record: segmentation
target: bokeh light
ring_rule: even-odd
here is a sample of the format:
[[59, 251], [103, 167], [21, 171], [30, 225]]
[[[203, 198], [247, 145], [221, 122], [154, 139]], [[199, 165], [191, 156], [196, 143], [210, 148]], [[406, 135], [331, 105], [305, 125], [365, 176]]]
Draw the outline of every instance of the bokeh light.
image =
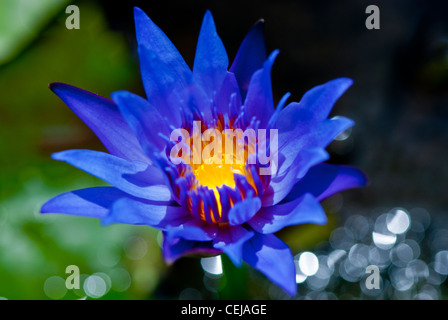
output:
[[55, 299], [55, 300], [63, 298], [67, 292], [65, 281], [62, 277], [56, 276], [51, 276], [45, 280], [44, 287], [44, 291], [47, 296], [51, 299]]
[[108, 290], [106, 282], [101, 276], [97, 275], [90, 275], [84, 282], [83, 287], [86, 294], [88, 296], [92, 298], [99, 298], [106, 294], [107, 290]]
[[311, 276], [317, 273], [317, 272], [319, 268], [319, 262], [315, 254], [311, 252], [302, 252], [298, 258], [298, 268], [299, 266], [301, 272], [307, 276]]
[[[447, 247], [442, 245], [447, 229], [448, 222], [442, 219], [432, 219], [427, 210], [420, 208], [415, 208], [408, 211], [402, 208], [393, 208], [388, 211], [379, 213], [375, 219], [369, 219], [359, 215], [353, 215], [346, 219], [341, 227], [334, 229], [331, 234], [328, 243], [318, 244], [314, 254], [318, 257], [319, 265], [317, 273], [308, 277], [304, 274], [298, 273], [297, 277], [300, 295], [297, 299], [325, 299], [329, 298], [348, 299], [404, 299], [437, 300], [442, 298], [442, 294], [446, 287], [440, 285], [445, 283], [448, 273], [448, 252]], [[366, 269], [369, 265], [377, 266], [380, 271], [380, 289], [367, 288], [366, 283], [367, 276]], [[328, 292], [338, 293], [328, 296]]]
[[213, 257], [201, 258], [201, 264], [204, 271], [210, 274], [215, 275], [221, 275], [223, 272], [221, 257], [222, 256], [218, 255]]

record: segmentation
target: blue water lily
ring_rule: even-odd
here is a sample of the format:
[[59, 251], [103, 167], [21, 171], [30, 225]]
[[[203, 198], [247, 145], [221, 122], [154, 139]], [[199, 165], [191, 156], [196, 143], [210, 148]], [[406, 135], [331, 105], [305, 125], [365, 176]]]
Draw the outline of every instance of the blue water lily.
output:
[[[301, 224], [326, 224], [327, 218], [320, 201], [340, 191], [367, 184], [365, 175], [356, 168], [322, 163], [330, 157], [324, 148], [339, 134], [354, 124], [352, 120], [342, 117], [328, 118], [333, 105], [352, 83], [351, 79], [339, 78], [313, 88], [304, 95], [300, 102], [291, 102], [285, 106], [289, 93], [274, 107], [270, 73], [278, 52], [266, 53], [262, 20], [254, 25], [243, 41], [231, 66], [223, 44], [217, 33], [211, 13], [206, 11], [199, 36], [193, 68], [191, 70], [170, 40], [139, 8], [134, 10], [141, 74], [147, 99], [126, 91], [114, 92], [109, 99], [63, 83], [54, 83], [49, 86], [93, 131], [102, 142], [109, 153], [89, 150], [70, 150], [52, 154], [53, 159], [63, 161], [103, 180], [111, 185], [77, 190], [59, 195], [45, 203], [41, 209], [41, 213], [59, 213], [98, 218], [104, 224], [121, 223], [151, 226], [162, 231], [164, 238], [162, 249], [163, 258], [168, 264], [187, 254], [216, 255], [225, 253], [237, 267], [244, 261], [258, 270], [292, 296], [296, 294], [296, 275], [294, 259], [290, 248], [274, 234], [284, 227]], [[200, 163], [174, 162], [169, 152], [176, 142], [170, 137], [174, 129], [182, 128], [188, 133], [193, 133], [198, 122], [200, 134], [209, 129], [254, 129], [277, 129], [276, 147], [269, 150], [278, 160], [271, 174], [260, 174], [263, 164], [246, 156], [241, 164], [209, 164], [203, 158]], [[194, 142], [185, 138], [184, 143], [190, 148]], [[245, 151], [249, 154], [248, 145], [244, 144]]]

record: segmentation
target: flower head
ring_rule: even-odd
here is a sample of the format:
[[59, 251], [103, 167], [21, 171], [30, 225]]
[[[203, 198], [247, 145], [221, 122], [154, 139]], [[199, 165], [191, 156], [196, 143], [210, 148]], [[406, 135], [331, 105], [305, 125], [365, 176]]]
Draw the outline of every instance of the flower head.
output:
[[237, 267], [245, 260], [292, 296], [296, 293], [295, 266], [290, 248], [273, 234], [285, 227], [304, 223], [325, 224], [327, 219], [319, 201], [343, 190], [364, 185], [366, 181], [364, 174], [355, 168], [322, 163], [329, 158], [324, 148], [340, 133], [353, 125], [353, 121], [343, 117], [327, 118], [336, 101], [352, 83], [350, 79], [340, 78], [316, 87], [307, 92], [300, 102], [290, 102], [286, 107], [287, 93], [274, 108], [270, 72], [279, 51], [266, 55], [262, 20], [248, 32], [230, 68], [225, 48], [218, 35], [210, 11], [205, 14], [199, 37], [192, 71], [166, 35], [140, 9], [135, 8], [135, 18], [139, 58], [146, 99], [126, 91], [114, 92], [111, 100], [66, 84], [54, 83], [49, 86], [97, 135], [110, 153], [87, 150], [70, 150], [53, 154], [53, 159], [64, 161], [113, 185], [72, 191], [55, 197], [43, 205], [41, 213], [60, 213], [99, 218], [103, 224], [121, 223], [147, 225], [164, 231], [163, 258], [170, 263], [184, 255], [194, 253], [212, 255], [225, 253]]

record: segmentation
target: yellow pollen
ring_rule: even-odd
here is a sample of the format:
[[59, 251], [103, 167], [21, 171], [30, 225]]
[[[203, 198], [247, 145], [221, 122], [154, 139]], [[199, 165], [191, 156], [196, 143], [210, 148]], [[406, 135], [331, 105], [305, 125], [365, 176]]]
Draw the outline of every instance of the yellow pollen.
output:
[[[242, 129], [229, 130], [231, 132], [223, 131], [223, 124], [219, 120], [217, 126], [211, 129], [216, 131], [207, 134], [207, 128], [199, 124], [190, 131], [185, 130], [181, 132], [183, 136], [183, 140], [190, 148], [192, 154], [188, 154], [187, 163], [189, 163], [196, 180], [193, 188], [206, 187], [214, 193], [218, 218], [212, 212], [204, 212], [204, 207], [202, 202], [199, 211], [200, 218], [205, 221], [207, 216], [215, 223], [219, 223], [222, 216], [223, 209], [218, 188], [225, 185], [232, 189], [236, 189], [236, 183], [234, 178], [234, 174], [238, 174], [246, 177], [249, 184], [256, 190], [256, 187], [252, 179], [246, 170], [246, 163], [249, 155], [254, 154], [256, 150], [256, 138], [248, 137], [246, 143]], [[233, 204], [231, 199], [229, 199], [231, 207]]]
[[235, 188], [234, 173], [240, 174], [244, 174], [244, 165], [215, 164], [205, 164], [203, 163], [195, 168], [193, 172], [196, 178], [199, 185], [206, 186], [210, 189], [214, 189], [217, 193], [217, 187], [221, 187], [222, 185], [226, 185], [232, 188]]
[[218, 210], [220, 217], [222, 211], [222, 207], [220, 199], [220, 195], [217, 188], [226, 185], [231, 188], [235, 188], [236, 184], [234, 178], [234, 173], [239, 174], [244, 174], [245, 170], [243, 164], [206, 164], [202, 163], [201, 165], [195, 167], [193, 171], [197, 181], [197, 186], [206, 186], [214, 192], [215, 198], [217, 202]]
[[[232, 139], [227, 135], [223, 135], [222, 138], [216, 146], [218, 150], [213, 149], [213, 156], [204, 158], [204, 153], [202, 155], [200, 164], [192, 164], [192, 169], [197, 181], [197, 186], [206, 186], [213, 191], [219, 206], [220, 206], [219, 195], [217, 188], [226, 185], [231, 188], [235, 188], [234, 174], [238, 174], [245, 175], [245, 165], [249, 152], [253, 152], [254, 146], [250, 147], [244, 145], [242, 153], [243, 159], [238, 158], [237, 153], [237, 148], [236, 143], [232, 145], [232, 149], [228, 151], [224, 149], [226, 139]], [[192, 152], [200, 153], [212, 142], [200, 141], [200, 149]], [[190, 145], [194, 146], [191, 138]], [[216, 161], [217, 159], [222, 161]]]

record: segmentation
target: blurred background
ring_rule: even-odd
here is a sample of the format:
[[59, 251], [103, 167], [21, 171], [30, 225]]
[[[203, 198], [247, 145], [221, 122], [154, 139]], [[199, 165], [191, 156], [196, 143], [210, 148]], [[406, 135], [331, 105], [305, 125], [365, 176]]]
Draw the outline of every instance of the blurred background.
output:
[[[101, 185], [100, 181], [68, 165], [49, 159], [52, 152], [76, 148], [105, 150], [92, 132], [47, 88], [50, 82], [65, 82], [107, 97], [115, 90], [128, 90], [144, 96], [139, 74], [133, 19], [133, 6], [141, 7], [170, 38], [191, 67], [203, 14], [210, 8], [231, 62], [246, 32], [260, 18], [265, 19], [268, 51], [281, 49], [271, 74], [276, 102], [286, 92], [292, 92], [291, 100], [298, 101], [308, 89], [337, 77], [351, 77], [355, 83], [338, 102], [331, 113], [355, 119], [356, 126], [338, 137], [328, 148], [332, 163], [350, 164], [361, 168], [371, 178], [369, 187], [343, 192], [323, 202], [330, 219], [326, 226], [305, 225], [286, 229], [278, 235], [289, 244], [296, 258], [299, 299], [446, 299], [448, 295], [448, 20], [448, 3], [441, 1], [398, 0], [394, 1], [300, 1], [296, 0], [270, 1], [135, 1], [1, 0], [0, 5], [0, 299], [287, 299], [286, 295], [248, 265], [236, 269], [226, 257], [184, 258], [169, 267], [162, 262], [160, 250], [161, 235], [156, 230], [142, 226], [114, 225], [103, 228], [96, 219], [58, 215], [39, 215], [40, 206], [51, 197], [70, 190]], [[81, 289], [66, 290], [66, 268], [69, 264], [78, 266], [81, 273]], [[367, 6], [373, 4], [380, 8], [380, 30], [368, 30], [365, 25]], [[67, 30], [65, 8], [72, 3], [80, 8], [80, 29]], [[381, 272], [381, 289], [366, 289], [367, 265], [377, 265]]]

